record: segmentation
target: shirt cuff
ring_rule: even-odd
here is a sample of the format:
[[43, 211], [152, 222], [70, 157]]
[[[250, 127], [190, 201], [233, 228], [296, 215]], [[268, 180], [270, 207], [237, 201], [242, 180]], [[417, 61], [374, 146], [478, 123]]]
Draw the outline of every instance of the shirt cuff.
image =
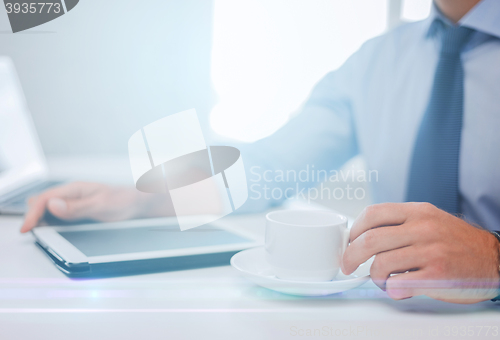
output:
[[[500, 244], [500, 231], [491, 231], [491, 232], [497, 239]], [[500, 301], [500, 296], [499, 294], [498, 296], [492, 299], [491, 301], [496, 302], [496, 301]], [[498, 293], [500, 294], [500, 288], [499, 286]], [[499, 268], [499, 273], [500, 271], [500, 266]]]

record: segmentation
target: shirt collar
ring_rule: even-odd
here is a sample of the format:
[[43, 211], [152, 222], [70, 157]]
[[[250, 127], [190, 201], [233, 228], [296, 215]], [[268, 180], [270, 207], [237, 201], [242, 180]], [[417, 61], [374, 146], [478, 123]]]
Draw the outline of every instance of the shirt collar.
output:
[[[500, 0], [482, 0], [463, 17], [458, 23], [459, 25], [471, 28], [479, 32], [500, 38]], [[431, 37], [435, 35], [443, 25], [454, 25], [449, 19], [444, 16], [437, 6], [433, 2], [431, 12], [427, 19], [428, 23], [427, 37]]]

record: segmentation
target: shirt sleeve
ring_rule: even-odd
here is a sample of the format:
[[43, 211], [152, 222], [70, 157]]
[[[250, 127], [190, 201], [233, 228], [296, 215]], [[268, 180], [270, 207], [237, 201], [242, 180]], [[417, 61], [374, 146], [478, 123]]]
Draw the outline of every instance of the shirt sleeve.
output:
[[286, 198], [292, 197], [296, 194], [307, 197], [307, 190], [315, 186], [329, 176], [331, 170], [338, 169], [348, 160], [358, 153], [355, 131], [352, 100], [355, 87], [354, 72], [357, 57], [355, 53], [341, 68], [326, 75], [315, 87], [310, 96], [297, 115], [271, 136], [250, 144], [239, 146], [245, 168], [249, 193], [247, 201], [237, 212], [254, 212], [263, 210], [282, 203]]

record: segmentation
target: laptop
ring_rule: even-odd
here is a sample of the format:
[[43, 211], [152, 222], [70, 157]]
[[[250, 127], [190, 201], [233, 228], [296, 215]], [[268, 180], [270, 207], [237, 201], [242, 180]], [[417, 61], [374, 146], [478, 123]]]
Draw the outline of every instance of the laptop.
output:
[[26, 210], [26, 203], [28, 198], [60, 183], [48, 180], [48, 169], [45, 157], [24, 97], [23, 92], [12, 61], [9, 57], [0, 57], [0, 214], [7, 214], [22, 215]]

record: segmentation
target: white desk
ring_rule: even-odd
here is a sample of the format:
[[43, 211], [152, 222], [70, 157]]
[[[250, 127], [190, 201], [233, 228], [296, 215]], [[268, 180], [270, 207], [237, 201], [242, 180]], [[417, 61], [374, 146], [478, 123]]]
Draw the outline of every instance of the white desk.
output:
[[[299, 298], [276, 293], [256, 286], [243, 278], [229, 266], [117, 278], [86, 280], [69, 279], [59, 272], [33, 243], [33, 236], [19, 234], [20, 218], [0, 217], [0, 339], [121, 339], [285, 339], [340, 338], [395, 339], [441, 339], [460, 338], [460, 331], [464, 329], [473, 338], [483, 338], [489, 326], [496, 326], [499, 333], [490, 328], [487, 338], [500, 338], [500, 306], [490, 302], [467, 306], [448, 304], [424, 298], [416, 298], [397, 302], [391, 300], [370, 282], [355, 290], [322, 298]], [[262, 236], [264, 225], [263, 215], [227, 217], [227, 221]], [[459, 332], [453, 337], [454, 329]]]

